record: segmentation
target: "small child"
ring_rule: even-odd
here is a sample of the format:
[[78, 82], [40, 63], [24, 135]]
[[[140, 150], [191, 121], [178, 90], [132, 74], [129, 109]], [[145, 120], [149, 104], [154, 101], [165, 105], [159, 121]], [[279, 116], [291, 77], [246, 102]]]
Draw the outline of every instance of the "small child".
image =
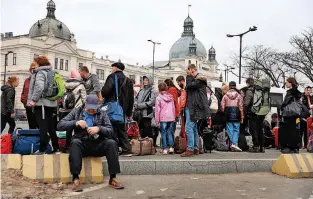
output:
[[173, 130], [173, 125], [175, 121], [175, 108], [173, 96], [167, 92], [168, 88], [166, 84], [164, 83], [160, 83], [158, 87], [159, 89], [159, 94], [156, 99], [155, 108], [155, 119], [156, 123], [160, 123], [160, 128], [162, 143], [162, 152], [165, 156], [168, 153], [173, 154], [174, 152], [173, 145], [174, 145], [172, 132]]

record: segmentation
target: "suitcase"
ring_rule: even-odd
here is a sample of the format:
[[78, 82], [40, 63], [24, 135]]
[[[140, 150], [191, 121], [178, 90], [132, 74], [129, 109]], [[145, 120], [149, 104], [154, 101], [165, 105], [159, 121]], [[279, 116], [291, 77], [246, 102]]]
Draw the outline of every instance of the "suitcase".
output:
[[178, 154], [184, 153], [186, 151], [187, 145], [187, 141], [186, 137], [176, 136], [175, 140], [174, 141], [174, 152]]
[[275, 138], [275, 146], [278, 150], [279, 146], [279, 127], [274, 127], [273, 130], [273, 134]]
[[138, 139], [140, 136], [139, 128], [137, 122], [135, 121], [129, 121], [131, 122], [127, 122], [126, 125], [127, 130], [127, 134], [130, 139]]
[[[40, 133], [39, 129], [19, 129], [14, 132], [15, 135], [11, 135], [15, 137], [15, 142], [13, 150], [13, 153], [18, 154], [25, 155], [29, 155], [39, 150], [40, 144]], [[53, 151], [49, 143], [47, 146], [46, 153], [50, 153]]]
[[153, 139], [151, 138], [146, 138], [142, 139], [132, 139], [131, 142], [131, 146], [132, 154], [136, 156], [153, 155], [156, 153], [155, 147], [153, 145]]
[[307, 118], [307, 139], [308, 137], [309, 139], [310, 133], [313, 129], [312, 123], [313, 121], [312, 122], [312, 117], [308, 117], [310, 118]]
[[1, 149], [0, 154], [11, 154], [12, 152], [12, 143], [11, 134], [5, 134], [7, 135], [2, 135], [1, 138]]

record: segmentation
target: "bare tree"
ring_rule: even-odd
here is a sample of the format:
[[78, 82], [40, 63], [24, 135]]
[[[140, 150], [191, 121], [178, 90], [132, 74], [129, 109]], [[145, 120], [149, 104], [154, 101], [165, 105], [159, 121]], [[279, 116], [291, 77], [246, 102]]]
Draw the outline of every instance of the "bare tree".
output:
[[282, 62], [293, 70], [298, 72], [304, 75], [312, 82], [313, 82], [313, 28], [309, 28], [309, 29], [300, 34], [301, 35], [294, 36], [291, 38], [290, 43], [293, 47], [292, 51], [288, 53], [283, 53], [281, 54], [282, 60]]

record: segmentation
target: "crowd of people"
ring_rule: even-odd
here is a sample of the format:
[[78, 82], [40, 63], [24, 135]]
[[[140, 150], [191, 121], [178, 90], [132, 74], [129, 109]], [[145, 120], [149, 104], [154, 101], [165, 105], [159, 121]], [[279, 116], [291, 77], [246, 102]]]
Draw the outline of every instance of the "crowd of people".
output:
[[[245, 149], [240, 148], [238, 142], [240, 134], [248, 131], [252, 136], [253, 145], [248, 151], [256, 153], [265, 153], [265, 146], [273, 146], [273, 142], [267, 142], [264, 123], [265, 115], [256, 114], [254, 100], [257, 86], [251, 77], [246, 80], [247, 86], [238, 91], [236, 82], [232, 81], [220, 88], [216, 88], [214, 92], [209, 88], [207, 78], [198, 72], [195, 64], [190, 64], [186, 70], [187, 75], [177, 77], [176, 82], [179, 87], [178, 89], [171, 79], [167, 79], [157, 86], [153, 85], [155, 79], [150, 75], [143, 76], [143, 85], [134, 98], [134, 81], [125, 76], [123, 72], [125, 68], [124, 64], [120, 62], [112, 64], [112, 71], [102, 88], [95, 74], [90, 73], [88, 67], [84, 66], [80, 67], [78, 71], [72, 71], [69, 79], [64, 82], [65, 90], [63, 97], [57, 100], [51, 100], [47, 98], [47, 93], [52, 66], [46, 56], [40, 56], [35, 58], [29, 69], [30, 77], [25, 80], [21, 97], [21, 101], [25, 107], [30, 129], [40, 129], [40, 149], [33, 154], [38, 155], [46, 153], [48, 143], [51, 141], [53, 149], [52, 154], [60, 151], [56, 131], [66, 131], [66, 144], [62, 152], [69, 153], [70, 169], [73, 179], [73, 189], [77, 190], [80, 185], [79, 175], [82, 168], [82, 157], [87, 156], [106, 156], [110, 175], [109, 185], [117, 189], [124, 188], [116, 179], [116, 175], [120, 172], [119, 155], [131, 155], [132, 149], [126, 130], [126, 122], [133, 120], [138, 121], [141, 139], [148, 137], [153, 139], [153, 145], [157, 147], [156, 140], [161, 133], [161, 153], [165, 155], [174, 153], [174, 139], [177, 123], [181, 120], [181, 129], [185, 130], [186, 142], [186, 151], [180, 155], [186, 157], [199, 155], [201, 146], [199, 138], [203, 133], [203, 128], [218, 126], [222, 129], [226, 129], [229, 140], [229, 150], [239, 152]], [[298, 153], [300, 147], [305, 147], [307, 143], [305, 116], [301, 117], [290, 115], [273, 114], [269, 132], [275, 127], [279, 125], [281, 133], [279, 138], [281, 151], [285, 153]], [[10, 127], [8, 132], [12, 133], [15, 128], [14, 113], [15, 89], [19, 84], [19, 78], [12, 76], [1, 89], [1, 133], [8, 122]], [[287, 92], [279, 113], [284, 111], [292, 103], [301, 99], [308, 112], [313, 107], [312, 88], [306, 87], [304, 97], [297, 87], [297, 81], [293, 78], [288, 78], [286, 82]], [[118, 101], [123, 111], [124, 121], [112, 121], [101, 107], [104, 103]], [[213, 103], [212, 96], [216, 97], [218, 104], [218, 110], [212, 111], [211, 104]], [[304, 136], [304, 143], [301, 141]], [[269, 133], [269, 137], [273, 135]]]

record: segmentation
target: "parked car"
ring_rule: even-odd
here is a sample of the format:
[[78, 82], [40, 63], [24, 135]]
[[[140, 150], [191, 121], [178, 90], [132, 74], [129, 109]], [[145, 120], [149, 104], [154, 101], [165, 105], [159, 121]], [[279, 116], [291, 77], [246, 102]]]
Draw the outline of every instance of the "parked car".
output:
[[15, 112], [15, 120], [18, 121], [27, 121], [27, 119], [26, 110], [24, 109], [16, 109]]

